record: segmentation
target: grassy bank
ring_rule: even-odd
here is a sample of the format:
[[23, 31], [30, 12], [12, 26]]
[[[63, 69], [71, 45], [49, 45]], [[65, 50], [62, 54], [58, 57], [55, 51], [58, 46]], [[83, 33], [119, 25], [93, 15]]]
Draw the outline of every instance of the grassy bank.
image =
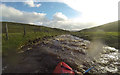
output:
[[77, 36], [91, 41], [95, 40], [99, 40], [103, 42], [103, 43], [112, 47], [114, 47], [118, 49], [120, 49], [120, 45], [119, 41], [120, 43], [119, 37], [120, 39], [120, 29], [119, 31], [120, 27], [119, 24], [120, 26], [120, 21], [114, 21], [116, 22], [111, 22], [106, 24], [91, 28], [81, 30], [81, 31], [76, 32], [72, 32], [71, 34]]
[[[9, 55], [10, 52], [12, 54], [17, 52], [20, 51], [20, 47], [22, 46], [30, 43], [31, 45], [39, 42], [44, 40], [46, 38], [55, 37], [53, 36], [64, 34], [68, 34], [71, 32], [67, 31], [55, 28], [51, 28], [43, 26], [32, 25], [19, 23], [7, 22], [2, 22], [2, 46], [3, 56], [5, 56]], [[105, 44], [116, 48], [119, 49], [120, 43], [119, 45], [120, 40], [117, 39], [120, 38], [120, 36], [116, 29], [117, 29], [118, 25], [117, 27], [117, 22], [112, 22], [114, 23], [109, 23], [102, 26], [95, 27], [93, 28], [87, 29], [77, 32], [72, 32], [70, 33], [75, 36], [77, 36], [91, 41], [93, 40], [97, 40], [95, 39], [103, 41]], [[6, 25], [7, 23], [8, 31], [8, 39], [9, 37], [8, 41], [6, 38], [6, 34], [5, 27], [6, 29]], [[26, 33], [24, 37], [24, 31], [25, 29], [25, 33]], [[98, 32], [95, 32], [96, 31]]]
[[[64, 34], [70, 33], [68, 31], [60, 30], [62, 29], [50, 28], [42, 26], [38, 26], [26, 24], [17, 23], [7, 22], [3, 22], [2, 25], [2, 48], [3, 56], [7, 56], [13, 54], [15, 54], [20, 51], [20, 47], [24, 45], [31, 44], [31, 45], [42, 41], [46, 38], [55, 37], [53, 36]], [[5, 26], [7, 23], [8, 31], [8, 38], [9, 38], [7, 41], [6, 37]], [[26, 33], [24, 37], [24, 29], [25, 27], [25, 31]]]
[[118, 32], [72, 32], [71, 34], [75, 36], [77, 36], [81, 38], [83, 38], [87, 40], [93, 41], [94, 40], [99, 40], [103, 42], [107, 45], [112, 46], [110, 47], [115, 47], [115, 48], [120, 49], [119, 47], [120, 45], [119, 41], [120, 43], [120, 40], [117, 39], [120, 38], [120, 34], [119, 36], [120, 33]]

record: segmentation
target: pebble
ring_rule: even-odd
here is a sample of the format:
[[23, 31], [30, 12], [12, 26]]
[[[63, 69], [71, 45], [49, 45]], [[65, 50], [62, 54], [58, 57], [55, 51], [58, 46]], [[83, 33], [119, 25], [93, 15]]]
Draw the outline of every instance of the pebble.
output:
[[[95, 69], [90, 72], [98, 73], [96, 72], [102, 73], [113, 72], [113, 73], [118, 71], [117, 68], [117, 66], [115, 65], [120, 64], [120, 62], [116, 62], [119, 60], [120, 61], [118, 58], [118, 56], [120, 56], [118, 53], [118, 50], [112, 47], [106, 46], [107, 45], [103, 46], [102, 52], [100, 53], [100, 57], [98, 58], [92, 57], [95, 58], [90, 60], [89, 58], [89, 62], [85, 63], [83, 64], [85, 65], [80, 65], [82, 64], [78, 62], [80, 61], [83, 62], [80, 60], [86, 61], [87, 59], [87, 57], [86, 57], [88, 53], [87, 54], [90, 45], [91, 43], [90, 41], [82, 39], [82, 38], [77, 37], [70, 35], [62, 35], [58, 36], [54, 38], [47, 41], [45, 42], [52, 45], [53, 45], [57, 47], [61, 47], [61, 51], [60, 49], [58, 53], [58, 50], [56, 50], [57, 54], [60, 55], [61, 58], [65, 59], [70, 60], [70, 63], [73, 59], [75, 63], [75, 64], [79, 65], [80, 69], [81, 68], [86, 65], [86, 68], [88, 68], [92, 65], [95, 65], [95, 68]], [[94, 64], [98, 64], [96, 65]], [[112, 65], [112, 67], [110, 66]], [[83, 70], [85, 70], [84, 68]], [[110, 64], [111, 62], [111, 65]]]

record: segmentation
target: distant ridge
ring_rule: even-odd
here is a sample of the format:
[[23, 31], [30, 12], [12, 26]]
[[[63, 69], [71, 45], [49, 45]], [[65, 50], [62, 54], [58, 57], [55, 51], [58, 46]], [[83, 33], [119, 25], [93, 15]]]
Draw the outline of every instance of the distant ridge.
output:
[[27, 24], [14, 22], [1, 22], [0, 23], [2, 23], [2, 33], [5, 33], [5, 26], [7, 23], [9, 30], [8, 29], [9, 33], [18, 33], [23, 32], [24, 27], [26, 27], [27, 32], [31, 32], [35, 31], [42, 32], [68, 32], [70, 31], [63, 30], [61, 29], [48, 27], [39, 25]]
[[119, 23], [120, 25], [120, 20], [118, 21], [117, 21], [109, 23], [99, 26], [91, 28], [85, 29], [78, 31], [79, 32], [94, 32], [98, 31], [111, 32], [119, 32], [120, 30], [119, 31], [120, 28]]

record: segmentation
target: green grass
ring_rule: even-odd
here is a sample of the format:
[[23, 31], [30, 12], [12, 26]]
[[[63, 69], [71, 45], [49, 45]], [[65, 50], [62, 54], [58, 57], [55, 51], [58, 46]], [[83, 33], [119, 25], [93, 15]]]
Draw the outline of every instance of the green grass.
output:
[[120, 43], [119, 45], [120, 40], [117, 39], [120, 38], [120, 34], [119, 36], [120, 32], [72, 32], [71, 34], [75, 36], [77, 36], [81, 38], [85, 38], [84, 39], [92, 41], [93, 40], [99, 40], [103, 42], [107, 45], [114, 47], [118, 49], [120, 49], [119, 46], [120, 48]]
[[[53, 37], [57, 35], [66, 34], [70, 32], [62, 30], [61, 29], [53, 28], [46, 27], [42, 26], [38, 26], [26, 24], [17, 23], [7, 22], [8, 28], [8, 34], [9, 38], [8, 40], [6, 39], [5, 26], [6, 22], [3, 22], [2, 25], [2, 32], [3, 30], [2, 39], [2, 48], [3, 56], [8, 56], [12, 54], [15, 54], [22, 49], [19, 48], [24, 45], [29, 45], [27, 44], [32, 45], [33, 45], [37, 43], [38, 42], [44, 41], [43, 40], [43, 38], [49, 37], [47, 38]], [[23, 36], [24, 28], [25, 25], [26, 30], [26, 34], [24, 38]], [[39, 39], [39, 41], [33, 42], [34, 40], [38, 39]]]
[[[27, 24], [17, 23], [10, 22], [2, 22], [2, 46], [3, 56], [6, 56], [17, 53], [17, 52], [21, 50], [20, 49], [21, 46], [29, 44], [33, 45], [36, 44], [32, 42], [36, 39], [39, 39], [39, 42], [43, 41], [42, 39], [46, 37], [50, 37], [63, 34], [69, 34], [70, 32], [68, 31], [63, 30], [55, 28], [51, 28], [42, 26], [31, 25]], [[120, 36], [116, 30], [115, 30], [118, 26], [117, 27], [117, 22], [113, 22], [113, 23], [106, 24], [102, 26], [96, 27], [89, 29], [84, 30], [77, 32], [72, 32], [70, 33], [73, 35], [89, 40], [93, 40], [97, 39], [101, 40], [107, 45], [120, 49], [119, 46], [120, 46], [118, 38], [120, 38]], [[10, 39], [6, 40], [5, 31], [5, 27], [6, 23], [7, 23], [8, 27], [9, 38]], [[26, 34], [24, 38], [23, 36], [24, 28], [25, 26], [26, 32]], [[97, 31], [99, 30], [101, 29], [101, 31]]]
[[[3, 58], [2, 63], [3, 61], [3, 66], [9, 65], [16, 66], [19, 61], [23, 60], [24, 56], [24, 54], [22, 55], [17, 53], [20, 52], [18, 51], [25, 50], [25, 48], [23, 49], [20, 48], [26, 46], [27, 46], [31, 47], [32, 45], [34, 49], [34, 45], [36, 45], [36, 44], [41, 42], [45, 39], [51, 38], [58, 35], [67, 34], [72, 34], [72, 35], [80, 37], [84, 39], [90, 40], [90, 41], [98, 39], [98, 40], [102, 40], [107, 45], [117, 48], [119, 48], [120, 44], [119, 43], [118, 38], [120, 38], [120, 36], [117, 32], [113, 31], [105, 32], [101, 31], [95, 32], [90, 31], [90, 33], [88, 29], [88, 31], [83, 31], [85, 30], [78, 32], [71, 32], [55, 28], [51, 28], [42, 26], [31, 25], [27, 24], [17, 23], [9, 22], [2, 22], [2, 54]], [[8, 40], [6, 39], [5, 24], [7, 23], [8, 27], [8, 34], [9, 38]], [[23, 36], [24, 31], [24, 28], [25, 26], [26, 34], [27, 35]], [[114, 29], [114, 27], [111, 28]]]
[[98, 31], [99, 33], [99, 31], [108, 32], [120, 32], [119, 28], [120, 30], [120, 25], [119, 27], [120, 23], [120, 19], [119, 21], [117, 21], [109, 23], [95, 27], [86, 29], [84, 29], [81, 31], [79, 32], [94, 32]]
[[23, 33], [24, 28], [25, 26], [26, 32], [62, 32], [60, 33], [65, 32], [69, 32], [67, 31], [55, 28], [51, 28], [43, 26], [31, 25], [27, 24], [17, 23], [10, 22], [2, 22], [2, 33], [5, 33], [5, 27], [6, 23], [7, 23], [8, 27], [8, 32], [11, 33]]
[[118, 49], [120, 49], [120, 42], [119, 44], [120, 40], [118, 40], [120, 37], [120, 29], [119, 31], [120, 27], [119, 24], [120, 26], [120, 20], [118, 21], [117, 21], [109, 23], [99, 26], [91, 28], [81, 30], [81, 31], [76, 32], [72, 32], [72, 36], [73, 35], [89, 40], [93, 41], [91, 40], [101, 40], [102, 41], [107, 45], [114, 47]]

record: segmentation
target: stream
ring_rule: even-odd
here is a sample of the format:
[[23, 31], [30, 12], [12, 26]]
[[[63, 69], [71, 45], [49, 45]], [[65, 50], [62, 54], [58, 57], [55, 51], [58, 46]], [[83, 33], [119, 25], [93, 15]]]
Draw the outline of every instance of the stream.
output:
[[106, 45], [105, 45], [98, 41], [91, 42], [87, 40], [85, 40], [81, 38], [70, 35], [62, 35], [55, 37], [55, 38], [44, 41], [44, 45], [42, 46], [45, 46], [51, 49], [48, 50], [50, 50], [61, 57], [61, 58], [66, 60], [71, 63], [74, 63], [78, 69], [78, 70], [83, 71], [84, 71], [93, 66], [96, 67], [89, 72], [94, 73], [120, 73], [120, 58], [119, 60], [120, 54], [117, 49], [113, 48], [114, 47], [110, 47]]
[[[92, 42], [75, 36], [69, 35], [58, 35], [60, 36], [56, 36], [56, 37], [44, 40], [43, 42], [36, 45], [34, 47], [30, 46], [29, 46], [19, 53], [22, 57], [20, 61], [15, 66], [7, 65], [3, 67], [3, 72], [22, 73], [49, 73], [53, 72], [53, 71], [55, 67], [60, 61], [64, 61], [65, 62], [69, 65], [75, 70], [77, 70], [81, 72], [83, 72], [89, 68], [91, 67], [95, 67], [88, 73], [95, 74], [105, 74], [109, 73], [114, 74], [120, 74], [120, 58], [119, 60], [120, 55], [119, 50], [112, 47], [110, 47], [101, 42], [102, 41], [96, 40], [92, 41]], [[12, 70], [11, 68], [12, 66]]]

